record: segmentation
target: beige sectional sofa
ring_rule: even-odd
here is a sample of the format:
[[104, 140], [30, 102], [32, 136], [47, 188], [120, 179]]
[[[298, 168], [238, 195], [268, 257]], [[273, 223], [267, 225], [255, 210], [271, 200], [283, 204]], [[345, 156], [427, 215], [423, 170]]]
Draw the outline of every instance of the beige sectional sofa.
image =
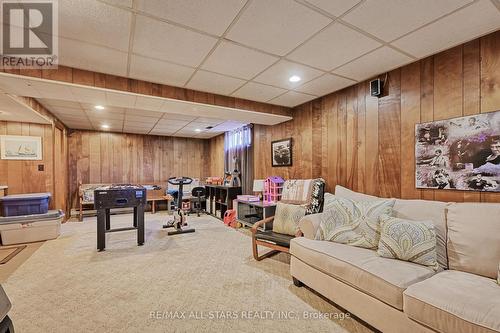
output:
[[[305, 217], [299, 223], [304, 236], [292, 240], [290, 249], [291, 257], [291, 273], [297, 286], [303, 283], [383, 332], [500, 332], [500, 286], [496, 283], [500, 258], [500, 204], [474, 203], [448, 203], [432, 201], [395, 199], [394, 215], [404, 219], [433, 221], [437, 236], [437, 252], [440, 269], [436, 272], [432, 268], [404, 261], [381, 257], [373, 250], [325, 241], [313, 240], [319, 224], [318, 214]], [[335, 196], [357, 200], [373, 200], [379, 198], [359, 193], [337, 186]]]

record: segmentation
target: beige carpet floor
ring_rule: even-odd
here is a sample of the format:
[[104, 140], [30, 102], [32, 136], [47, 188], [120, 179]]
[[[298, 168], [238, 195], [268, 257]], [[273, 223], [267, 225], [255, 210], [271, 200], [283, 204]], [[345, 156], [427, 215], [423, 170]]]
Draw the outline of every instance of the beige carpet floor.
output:
[[[310, 290], [293, 286], [289, 272], [289, 257], [285, 253], [260, 262], [254, 261], [251, 255], [250, 239], [247, 232], [226, 227], [219, 220], [206, 216], [189, 218], [190, 226], [197, 228], [195, 233], [168, 237], [161, 225], [168, 217], [163, 214], [146, 214], [146, 244], [141, 247], [136, 246], [135, 231], [107, 234], [107, 251], [98, 253], [96, 249], [95, 218], [88, 218], [82, 223], [70, 222], [63, 225], [62, 234], [58, 239], [46, 242], [23, 264], [13, 273], [3, 285], [13, 304], [10, 314], [17, 332], [287, 332], [372, 332], [353, 318], [337, 319], [344, 313]], [[131, 215], [112, 216], [112, 228], [131, 223]], [[325, 312], [331, 318], [304, 319], [304, 315], [315, 316]]]

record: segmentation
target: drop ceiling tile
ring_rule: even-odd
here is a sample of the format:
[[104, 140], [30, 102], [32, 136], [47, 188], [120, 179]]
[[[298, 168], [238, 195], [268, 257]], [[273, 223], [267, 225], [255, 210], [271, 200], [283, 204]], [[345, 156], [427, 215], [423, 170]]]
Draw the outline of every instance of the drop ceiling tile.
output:
[[279, 58], [241, 46], [228, 42], [223, 41], [201, 66], [201, 68], [215, 72], [245, 79], [250, 79], [263, 70], [278, 60]]
[[148, 131], [152, 129], [154, 127], [151, 125], [139, 125], [135, 124], [135, 125], [131, 123], [125, 123], [123, 127], [124, 130], [146, 130]]
[[64, 121], [73, 122], [88, 122], [89, 120], [87, 116], [83, 114], [67, 115], [69, 114], [56, 114], [56, 115], [61, 121], [66, 122]]
[[83, 107], [87, 109], [93, 109], [97, 105], [106, 105], [106, 99], [105, 94], [103, 90], [90, 88], [76, 87], [70, 87], [71, 91], [76, 100], [84, 104]]
[[162, 119], [163, 120], [174, 120], [187, 121], [191, 121], [195, 119], [196, 118], [195, 116], [179, 114], [171, 113], [164, 113]]
[[135, 104], [135, 108], [144, 110], [159, 111], [164, 102], [165, 101], [161, 98], [151, 96], [137, 96], [136, 102]]
[[188, 83], [185, 87], [192, 89], [208, 92], [225, 95], [229, 94], [246, 82], [243, 80], [234, 78], [223, 75], [205, 71], [199, 69], [195, 74]]
[[78, 102], [70, 101], [55, 99], [46, 99], [42, 98], [37, 100], [44, 105], [46, 105], [54, 107], [63, 107], [67, 108], [80, 109], [81, 107], [79, 103]]
[[[385, 41], [391, 41], [440, 17], [455, 10], [468, 3], [472, 2], [472, 0], [407, 0], [403, 1], [397, 0], [367, 0], [345, 16], [342, 19]], [[464, 24], [465, 21], [460, 24], [466, 26], [469, 24]]]
[[123, 127], [123, 125], [122, 123], [106, 121], [91, 121], [92, 126], [96, 129], [105, 129], [101, 127], [104, 125], [110, 126], [108, 127], [110, 128], [106, 130], [117, 131], [121, 131]]
[[123, 122], [124, 116], [125, 115], [118, 113], [108, 112], [98, 111], [100, 110], [94, 111], [89, 111], [85, 111], [89, 118], [96, 119], [103, 119], [122, 120]]
[[95, 108], [96, 104], [88, 104], [82, 103], [82, 108], [87, 112], [94, 113], [98, 115], [103, 115], [113, 113], [122, 115], [125, 114], [126, 109], [117, 107], [113, 107], [105, 105], [105, 108], [102, 110]]
[[131, 115], [127, 114], [125, 117], [125, 121], [130, 123], [134, 123], [135, 122], [139, 124], [155, 124], [157, 121], [158, 123], [159, 118], [150, 117], [146, 117], [138, 115]]
[[336, 67], [340, 66], [382, 45], [382, 44], [373, 39], [366, 36], [357, 31], [339, 23], [335, 23], [322, 31], [290, 54], [287, 58], [319, 68], [324, 70], [329, 71]]
[[131, 57], [129, 77], [159, 83], [177, 86], [183, 86], [187, 81], [194, 71], [194, 69], [190, 67], [178, 65], [141, 56], [133, 55]]
[[60, 65], [98, 72], [121, 76], [126, 76], [127, 72], [127, 53], [104, 47], [67, 39], [65, 38], [59, 38], [59, 65]]
[[162, 117], [164, 113], [163, 112], [155, 111], [149, 111], [138, 109], [126, 109], [126, 113], [128, 117], [129, 115], [133, 116], [150, 117], [158, 119]]
[[282, 56], [289, 52], [332, 21], [332, 20], [305, 6], [296, 2], [285, 0], [256, 0], [251, 3], [228, 33], [227, 38], [258, 49]]
[[307, 2], [337, 17], [343, 14], [354, 6], [362, 0], [307, 0]]
[[221, 36], [246, 2], [243, 0], [212, 0], [208, 1], [204, 0], [137, 0], [137, 9], [145, 12], [151, 15], [182, 24], [212, 34]]
[[[203, 123], [197, 122], [193, 122], [188, 124], [184, 127], [184, 129], [189, 130], [200, 129], [204, 130], [207, 126], [210, 126], [210, 124]], [[222, 123], [221, 121], [220, 123]]]
[[[279, 62], [268, 69], [255, 78], [254, 81], [261, 83], [277, 86], [278, 87], [290, 89], [295, 88], [306, 82], [322, 75], [324, 72], [302, 65], [285, 60], [280, 60]], [[288, 80], [293, 75], [297, 75], [301, 77], [301, 81], [293, 83]]]
[[317, 97], [315, 96], [314, 96], [293, 91], [290, 91], [268, 102], [270, 103], [289, 107], [293, 107], [314, 99]]
[[152, 135], [169, 136], [170, 136], [175, 132], [173, 131], [161, 130], [157, 129], [153, 129], [150, 133]]
[[333, 73], [360, 81], [371, 77], [378, 74], [383, 73], [413, 61], [413, 59], [388, 47], [385, 46], [364, 56], [333, 71]]
[[184, 126], [190, 122], [191, 121], [180, 120], [162, 119], [160, 119], [158, 123], [158, 126], [163, 126], [161, 125], [170, 126]]
[[155, 130], [168, 132], [172, 132], [172, 133], [177, 131], [181, 129], [184, 126], [169, 126], [161, 125], [157, 124], [153, 129]]
[[240, 98], [262, 102], [265, 102], [287, 91], [284, 89], [267, 85], [254, 82], [248, 82], [231, 95]]
[[128, 11], [95, 1], [67, 0], [59, 1], [59, 25], [58, 30], [60, 36], [109, 47], [123, 51], [128, 51], [129, 37], [132, 13]]
[[163, 22], [158, 21], [144, 16], [138, 15], [136, 21], [133, 48], [133, 52], [140, 55], [147, 56], [161, 60], [169, 61], [180, 64], [194, 67], [198, 66], [215, 44], [217, 39], [185, 29]]
[[196, 122], [199, 123], [210, 125], [216, 125], [221, 123], [225, 121], [221, 119], [202, 117], [200, 117], [195, 119]]
[[392, 43], [395, 46], [417, 57], [422, 57], [433, 54], [477, 37], [496, 30], [500, 28], [500, 12], [489, 0], [481, 0], [480, 1], [419, 30], [408, 35]]
[[46, 108], [53, 113], [59, 114], [70, 115], [85, 115], [82, 109], [77, 109], [65, 107], [61, 107], [57, 106], [58, 107], [52, 107]]
[[310, 94], [318, 96], [323, 96], [332, 92], [339, 90], [356, 83], [355, 81], [330, 74], [325, 74], [325, 75], [311, 81], [297, 88], [296, 90], [301, 92]]
[[136, 96], [132, 94], [113, 92], [108, 91], [105, 93], [106, 97], [106, 105], [108, 105], [118, 107], [123, 107], [127, 108], [130, 107], [134, 107], [136, 100]]
[[123, 120], [119, 120], [103, 118], [97, 118], [89, 117], [90, 122], [95, 125], [99, 125], [106, 124], [112, 127], [121, 127], [123, 124]]

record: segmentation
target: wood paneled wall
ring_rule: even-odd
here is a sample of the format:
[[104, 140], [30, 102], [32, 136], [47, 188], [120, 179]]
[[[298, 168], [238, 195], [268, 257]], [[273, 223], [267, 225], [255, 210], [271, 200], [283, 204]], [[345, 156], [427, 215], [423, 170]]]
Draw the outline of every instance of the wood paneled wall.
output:
[[[389, 72], [382, 97], [377, 99], [369, 95], [368, 80], [297, 107], [293, 111], [293, 121], [271, 127], [257, 125], [254, 132], [255, 152], [255, 178], [261, 178], [271, 175], [278, 175], [288, 178], [300, 178], [323, 177], [327, 182], [328, 190], [332, 192], [335, 185], [339, 184], [360, 192], [387, 197], [416, 198], [445, 201], [471, 201], [500, 202], [500, 194], [445, 190], [420, 190], [415, 188], [414, 128], [416, 123], [500, 110], [500, 31]], [[293, 167], [271, 168], [270, 141], [293, 136]]]
[[69, 136], [69, 162], [70, 188], [72, 207], [76, 207], [77, 199], [78, 182], [89, 183], [160, 183], [165, 185], [168, 178], [174, 176], [186, 176], [200, 178], [208, 176], [210, 155], [208, 155], [209, 145], [208, 140], [185, 138], [142, 135], [86, 131], [73, 131]]
[[223, 134], [210, 139], [209, 142], [209, 148], [208, 152], [209, 158], [209, 172], [208, 176], [219, 177], [223, 177], [224, 173], [224, 141], [225, 135]]
[[[50, 204], [50, 209], [58, 209], [67, 210], [68, 191], [67, 158], [67, 151], [66, 128], [42, 106], [36, 100], [29, 98], [23, 98], [23, 102], [27, 103], [36, 111], [46, 116], [55, 123], [51, 125], [11, 122], [0, 121], [0, 135], [15, 135], [38, 136], [42, 138], [42, 155], [43, 159], [40, 161], [18, 160], [0, 160], [0, 185], [5, 185], [9, 186], [9, 194], [33, 193], [42, 192], [49, 192], [53, 195]], [[43, 171], [38, 170], [39, 165], [43, 165]]]

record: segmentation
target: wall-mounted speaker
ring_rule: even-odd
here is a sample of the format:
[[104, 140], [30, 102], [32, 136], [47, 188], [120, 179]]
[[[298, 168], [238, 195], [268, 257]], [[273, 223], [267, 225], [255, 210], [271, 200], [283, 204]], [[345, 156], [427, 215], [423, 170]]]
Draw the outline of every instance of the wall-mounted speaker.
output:
[[382, 93], [382, 80], [378, 79], [376, 79], [371, 81], [370, 82], [370, 92], [371, 96], [375, 97], [379, 97]]

